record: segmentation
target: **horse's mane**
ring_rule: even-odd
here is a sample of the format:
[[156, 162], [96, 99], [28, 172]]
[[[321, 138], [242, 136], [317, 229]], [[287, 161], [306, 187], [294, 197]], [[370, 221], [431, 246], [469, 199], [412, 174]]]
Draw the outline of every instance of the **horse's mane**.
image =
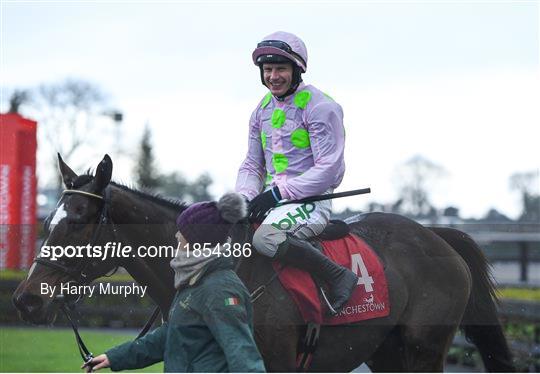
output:
[[173, 198], [165, 197], [157, 193], [149, 191], [145, 191], [133, 188], [123, 184], [115, 182], [109, 183], [121, 189], [132, 193], [144, 199], [149, 200], [160, 205], [173, 209], [178, 210], [182, 210], [187, 208], [187, 204], [180, 200]]
[[[110, 184], [123, 190], [134, 194], [144, 199], [160, 205], [165, 207], [177, 210], [183, 210], [187, 207], [186, 203], [180, 200], [172, 198], [165, 197], [157, 193], [150, 191], [146, 191], [134, 188], [122, 183], [111, 181]], [[90, 168], [86, 173], [79, 176], [75, 180], [72, 187], [75, 189], [80, 187], [89, 183], [93, 180], [94, 176]]]

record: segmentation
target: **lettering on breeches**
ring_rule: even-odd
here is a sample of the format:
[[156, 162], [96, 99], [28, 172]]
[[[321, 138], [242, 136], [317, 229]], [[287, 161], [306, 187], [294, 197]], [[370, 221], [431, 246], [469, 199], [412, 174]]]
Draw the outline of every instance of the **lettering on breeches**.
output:
[[277, 222], [272, 222], [271, 225], [275, 228], [279, 230], [288, 231], [294, 226], [303, 221], [309, 220], [311, 218], [311, 214], [315, 209], [315, 205], [312, 203], [306, 203], [297, 207], [295, 210], [296, 213], [292, 212], [287, 212], [286, 216]]

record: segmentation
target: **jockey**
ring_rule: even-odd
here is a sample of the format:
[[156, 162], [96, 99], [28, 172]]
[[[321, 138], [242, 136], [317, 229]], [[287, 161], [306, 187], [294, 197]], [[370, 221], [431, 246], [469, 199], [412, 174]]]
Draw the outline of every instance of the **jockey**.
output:
[[263, 222], [254, 234], [253, 245], [259, 253], [310, 272], [328, 284], [331, 297], [332, 314], [337, 313], [348, 300], [357, 283], [357, 278], [353, 272], [332, 262], [306, 240], [321, 233], [330, 220], [331, 200], [326, 200], [313, 203], [278, 205], [282, 199], [298, 199], [332, 192], [340, 183], [344, 174], [344, 138], [343, 115], [341, 106], [328, 96], [313, 86], [303, 83], [301, 74], [306, 72], [307, 62], [307, 49], [302, 40], [291, 33], [278, 31], [264, 38], [257, 46], [252, 55], [254, 64], [259, 66], [261, 81], [269, 90], [252, 114], [249, 124], [248, 153], [239, 170], [235, 189], [249, 200], [249, 216], [252, 221]]

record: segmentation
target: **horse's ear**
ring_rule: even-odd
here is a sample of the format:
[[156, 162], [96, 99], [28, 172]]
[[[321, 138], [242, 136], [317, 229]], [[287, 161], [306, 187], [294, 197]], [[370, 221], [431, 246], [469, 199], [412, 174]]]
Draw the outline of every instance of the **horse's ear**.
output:
[[62, 179], [66, 188], [68, 189], [72, 188], [73, 183], [78, 176], [77, 175], [63, 160], [60, 154], [61, 153], [57, 153], [59, 170], [62, 176]]
[[110, 182], [112, 174], [112, 168], [113, 166], [111, 158], [106, 154], [102, 160], [97, 167], [94, 180], [94, 187], [96, 192], [101, 192]]

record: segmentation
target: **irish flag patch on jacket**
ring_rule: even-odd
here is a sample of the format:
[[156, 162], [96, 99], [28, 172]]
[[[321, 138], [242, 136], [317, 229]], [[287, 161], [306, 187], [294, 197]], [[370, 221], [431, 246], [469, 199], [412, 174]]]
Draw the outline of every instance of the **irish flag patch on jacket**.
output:
[[225, 306], [232, 305], [239, 305], [240, 303], [240, 302], [239, 298], [235, 297], [230, 297], [232, 298], [226, 298], [225, 301]]

